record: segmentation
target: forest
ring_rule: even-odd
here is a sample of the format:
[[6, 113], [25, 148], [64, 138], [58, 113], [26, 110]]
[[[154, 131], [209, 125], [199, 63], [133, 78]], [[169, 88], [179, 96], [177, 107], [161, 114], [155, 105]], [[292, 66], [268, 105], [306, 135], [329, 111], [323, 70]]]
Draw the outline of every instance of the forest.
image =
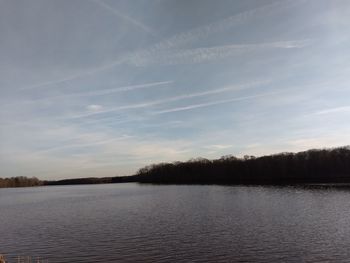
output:
[[44, 183], [35, 177], [29, 178], [21, 176], [20, 177], [4, 178], [0, 178], [0, 188], [20, 187], [22, 187], [39, 186], [43, 184]]
[[282, 184], [317, 183], [350, 183], [350, 146], [337, 148], [316, 150], [316, 149], [295, 153], [288, 152], [259, 157], [247, 156], [240, 158], [233, 156], [224, 156], [219, 159], [211, 160], [200, 158], [192, 159], [186, 162], [163, 163], [150, 165], [139, 170], [136, 176], [136, 181], [143, 183], [172, 184]]
[[118, 176], [114, 177], [108, 177], [98, 178], [94, 177], [86, 178], [81, 178], [67, 179], [55, 181], [44, 181], [43, 184], [46, 185], [69, 185], [90, 184], [103, 184], [116, 183], [120, 183], [135, 182], [135, 176]]
[[204, 158], [197, 158], [184, 162], [162, 163], [150, 165], [140, 169], [135, 175], [130, 176], [95, 178], [83, 178], [69, 179], [54, 181], [41, 181], [37, 178], [17, 177], [0, 179], [0, 187], [19, 187], [49, 185], [99, 184], [136, 182], [141, 183], [168, 184], [293, 184], [316, 183], [350, 183], [350, 146], [328, 149], [316, 149], [295, 153], [287, 152], [259, 157], [251, 156], [247, 155], [241, 158], [230, 155], [213, 160], [209, 160]]

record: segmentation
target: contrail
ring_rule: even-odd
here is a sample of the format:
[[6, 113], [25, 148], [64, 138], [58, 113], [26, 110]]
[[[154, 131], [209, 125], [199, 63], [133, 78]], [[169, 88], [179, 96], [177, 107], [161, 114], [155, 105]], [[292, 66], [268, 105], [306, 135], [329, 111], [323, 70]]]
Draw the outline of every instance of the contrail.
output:
[[340, 107], [332, 108], [320, 111], [314, 113], [313, 115], [321, 115], [335, 113], [339, 113], [350, 112], [350, 106], [344, 106]]
[[309, 39], [297, 40], [273, 42], [250, 44], [239, 44], [216, 46], [204, 48], [200, 48], [186, 49], [171, 51], [158, 52], [154, 54], [148, 54], [135, 56], [125, 63], [137, 66], [144, 66], [156, 64], [165, 65], [171, 65], [193, 63], [201, 63], [207, 61], [215, 60], [237, 55], [244, 54], [248, 52], [265, 50], [270, 49], [296, 49], [305, 47], [313, 41]]
[[107, 70], [121, 64], [126, 61], [126, 58], [122, 58], [118, 60], [116, 60], [109, 64], [104, 65], [90, 70], [75, 74], [56, 80], [49, 81], [38, 84], [32, 85], [25, 87], [20, 88], [20, 90], [29, 90], [53, 85], [62, 83], [76, 79], [90, 75]]
[[226, 31], [236, 26], [244, 23], [248, 20], [252, 18], [256, 18], [270, 14], [277, 9], [288, 8], [291, 4], [295, 3], [295, 0], [288, 0], [284, 1], [278, 1], [256, 8], [238, 13], [213, 23], [203, 26], [198, 27], [189, 31], [177, 34], [171, 37], [156, 44], [147, 51], [155, 51], [173, 48], [179, 47], [187, 44], [207, 37], [214, 33], [218, 33]]
[[268, 81], [258, 81], [247, 84], [231, 86], [210, 90], [188, 94], [181, 95], [154, 101], [147, 102], [135, 104], [121, 106], [95, 112], [91, 112], [73, 116], [68, 117], [68, 119], [74, 119], [87, 117], [95, 115], [125, 110], [144, 108], [155, 106], [170, 102], [199, 97], [221, 93], [235, 90], [239, 90], [251, 88], [256, 87], [260, 85], [268, 83]]
[[150, 28], [142, 23], [127, 15], [122, 13], [116, 9], [105, 3], [104, 1], [100, 0], [89, 0], [104, 8], [112, 13], [118, 17], [122, 18], [123, 19], [133, 25], [154, 36], [156, 36], [155, 31]]
[[142, 89], [145, 89], [155, 87], [164, 86], [170, 84], [171, 84], [175, 81], [163, 81], [159, 82], [155, 82], [142, 84], [132, 85], [114, 88], [98, 90], [75, 93], [61, 95], [55, 96], [36, 99], [31, 101], [32, 102], [43, 101], [48, 100], [52, 100], [64, 98], [80, 97], [97, 96], [107, 95], [120, 92], [124, 92]]
[[61, 150], [65, 149], [78, 148], [83, 148], [87, 147], [96, 146], [107, 144], [114, 142], [125, 140], [126, 140], [133, 137], [131, 136], [122, 136], [118, 138], [117, 138], [101, 140], [92, 142], [86, 142], [71, 144], [72, 143], [53, 147], [41, 150], [36, 151], [35, 153], [40, 154], [48, 153], [49, 152]]
[[[257, 8], [239, 13], [214, 23], [193, 29], [183, 33], [177, 34], [172, 37], [161, 41], [147, 48], [127, 53], [123, 56], [109, 64], [94, 68], [94, 69], [79, 73], [59, 79], [20, 88], [20, 90], [29, 90], [58, 84], [98, 73], [112, 68], [127, 62], [131, 64], [143, 63], [143, 59], [158, 53], [160, 51], [178, 47], [198, 40], [207, 37], [211, 34], [226, 31], [235, 26], [243, 23], [247, 20], [258, 15], [266, 15], [266, 12], [270, 13], [274, 10], [280, 8], [287, 8], [289, 3], [294, 3], [294, 1], [289, 0], [285, 1], [279, 1]], [[90, 0], [108, 9], [112, 11], [111, 7], [102, 2], [95, 0]], [[142, 28], [147, 31], [148, 29], [143, 24]], [[135, 23], [140, 27], [140, 23]], [[129, 17], [128, 21], [133, 20]], [[120, 13], [118, 10], [118, 16]], [[135, 24], [134, 20], [133, 24]]]
[[91, 96], [106, 95], [119, 92], [123, 92], [135, 90], [148, 88], [161, 86], [171, 84], [174, 82], [172, 81], [164, 81], [160, 82], [156, 82], [143, 84], [133, 85], [115, 88], [100, 90], [95, 91], [78, 93], [69, 95], [66, 96], [72, 96], [70, 95], [77, 96]]
[[280, 92], [275, 92], [260, 94], [251, 96], [239, 97], [230, 99], [220, 100], [215, 101], [206, 103], [196, 104], [191, 105], [187, 106], [174, 108], [158, 111], [151, 113], [155, 115], [169, 113], [181, 111], [185, 111], [200, 108], [205, 107], [222, 104], [238, 101], [248, 100], [257, 98], [262, 97], [273, 95], [280, 93], [282, 93], [282, 91]]

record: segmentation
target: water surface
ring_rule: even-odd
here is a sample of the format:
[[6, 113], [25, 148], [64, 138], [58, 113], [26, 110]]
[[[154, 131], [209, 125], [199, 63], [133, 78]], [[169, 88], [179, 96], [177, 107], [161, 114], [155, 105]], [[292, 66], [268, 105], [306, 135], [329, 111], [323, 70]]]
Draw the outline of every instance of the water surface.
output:
[[274, 187], [212, 186], [165, 186], [130, 184], [112, 184], [108, 185], [66, 186], [10, 189], [0, 189], [0, 252], [13, 259], [16, 255], [25, 255], [44, 258], [52, 262], [254, 262], [350, 262], [350, 191], [346, 189], [326, 189]]

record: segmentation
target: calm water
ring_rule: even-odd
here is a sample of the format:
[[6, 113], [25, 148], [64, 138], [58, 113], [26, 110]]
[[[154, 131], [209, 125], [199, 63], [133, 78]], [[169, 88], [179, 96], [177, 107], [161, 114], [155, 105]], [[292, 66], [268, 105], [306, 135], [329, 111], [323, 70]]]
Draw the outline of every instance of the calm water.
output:
[[181, 186], [160, 186], [128, 184], [73, 186], [9, 189], [0, 189], [0, 253], [6, 254], [10, 258], [16, 255], [26, 255], [45, 258], [52, 262], [253, 262], [350, 262], [350, 190], [342, 189], [309, 189], [265, 187]]

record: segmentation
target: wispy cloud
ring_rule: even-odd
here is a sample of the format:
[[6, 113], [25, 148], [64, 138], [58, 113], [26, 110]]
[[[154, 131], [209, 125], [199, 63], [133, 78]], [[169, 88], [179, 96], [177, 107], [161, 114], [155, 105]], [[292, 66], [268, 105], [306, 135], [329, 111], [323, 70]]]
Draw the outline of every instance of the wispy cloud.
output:
[[287, 144], [290, 148], [300, 150], [307, 150], [313, 148], [319, 148], [327, 146], [330, 147], [337, 147], [347, 145], [350, 143], [349, 137], [347, 135], [349, 131], [348, 130], [346, 134], [343, 130], [342, 132], [333, 132], [331, 136], [318, 136], [317, 138], [313, 137], [312, 138], [308, 137], [291, 140], [287, 141]]
[[40, 83], [22, 87], [18, 90], [34, 90], [40, 88], [44, 88], [49, 86], [53, 86], [59, 84], [60, 84], [74, 80], [101, 72], [112, 68], [116, 66], [121, 64], [126, 61], [126, 58], [122, 58], [117, 60], [116, 60], [108, 64], [101, 65], [88, 70], [79, 72], [69, 75], [65, 77]]
[[[122, 56], [107, 64], [95, 67], [89, 70], [84, 71], [69, 75], [65, 77], [36, 84], [23, 87], [20, 90], [28, 90], [52, 86], [93, 75], [126, 63], [134, 65], [145, 65], [145, 60], [149, 63], [155, 60], [150, 60], [149, 58], [158, 53], [166, 50], [180, 47], [192, 42], [208, 37], [212, 34], [226, 31], [235, 26], [243, 23], [252, 18], [255, 18], [259, 16], [264, 16], [276, 10], [283, 8], [287, 8], [290, 3], [294, 2], [289, 0], [287, 1], [280, 1], [257, 8], [242, 12], [216, 22], [190, 30], [189, 31], [177, 34], [169, 38], [163, 40], [147, 48], [142, 49], [130, 52]], [[195, 61], [195, 53], [197, 53], [198, 60], [203, 60], [205, 56], [199, 54], [201, 53], [211, 51], [211, 53], [216, 53], [216, 57], [219, 57], [220, 48], [213, 49], [207, 48], [188, 51], [179, 51], [173, 55], [173, 58], [178, 57], [186, 56], [186, 52], [192, 53], [192, 61]], [[100, 0], [90, 0], [104, 7], [118, 15], [121, 13]], [[127, 21], [131, 22], [147, 31], [152, 30], [145, 26], [141, 23], [128, 17]], [[226, 46], [226, 52], [228, 49]]]
[[175, 82], [173, 81], [162, 81], [158, 82], [153, 82], [149, 83], [132, 85], [113, 88], [96, 90], [91, 91], [87, 91], [75, 93], [67, 93], [62, 95], [47, 97], [32, 100], [29, 102], [36, 102], [39, 100], [51, 100], [65, 98], [81, 97], [98, 96], [109, 95], [114, 93], [125, 92], [143, 89], [147, 89], [157, 87], [169, 85]]
[[216, 46], [212, 47], [165, 51], [154, 54], [137, 54], [131, 57], [126, 63], [128, 63], [137, 66], [146, 66], [154, 64], [169, 65], [194, 63], [198, 63], [230, 57], [256, 51], [263, 51], [271, 49], [297, 49], [306, 47], [312, 42], [309, 38], [304, 40], [297, 40], [273, 42], [250, 44], [239, 44]]
[[78, 118], [88, 117], [94, 115], [113, 112], [117, 111], [134, 109], [145, 108], [163, 104], [165, 103], [177, 101], [187, 99], [217, 94], [231, 91], [247, 89], [252, 88], [266, 84], [269, 81], [258, 81], [247, 84], [229, 86], [221, 88], [199, 92], [181, 95], [167, 98], [153, 101], [135, 104], [131, 104], [107, 109], [96, 112], [90, 112], [68, 117], [73, 119]]
[[[126, 92], [130, 91], [160, 87], [172, 84], [175, 82], [173, 81], [161, 81], [159, 82], [153, 82], [149, 83], [132, 85], [119, 87], [114, 88], [104, 89], [74, 93], [67, 93], [60, 95], [50, 96], [37, 98], [33, 98], [21, 101], [19, 105], [26, 105], [35, 104], [39, 102], [51, 103], [56, 100], [68, 98], [91, 97], [99, 96], [108, 95], [121, 92]], [[12, 106], [17, 104], [19, 102], [13, 102], [11, 103], [3, 104], [0, 106], [4, 109], [8, 106]]]
[[103, 106], [102, 105], [92, 104], [87, 106], [87, 110], [93, 112], [98, 112], [102, 110], [103, 108]]
[[256, 8], [241, 12], [218, 21], [181, 33], [175, 35], [156, 44], [148, 49], [144, 50], [145, 53], [154, 53], [166, 49], [177, 48], [196, 41], [206, 38], [215, 33], [219, 33], [224, 32], [238, 25], [244, 24], [247, 20], [254, 19], [268, 15], [278, 10], [288, 8], [294, 1], [287, 0], [289, 1], [279, 1]]
[[337, 107], [324, 110], [313, 113], [316, 115], [321, 115], [337, 113], [346, 113], [350, 112], [350, 106], [344, 106], [340, 107]]
[[278, 92], [272, 92], [255, 95], [249, 96], [238, 97], [229, 99], [221, 100], [214, 101], [206, 103], [194, 104], [182, 107], [178, 107], [169, 109], [162, 110], [153, 112], [153, 114], [162, 114], [175, 112], [191, 110], [199, 108], [207, 107], [216, 105], [229, 103], [237, 101], [241, 101], [253, 99], [277, 94], [281, 93], [284, 91], [280, 91]]
[[156, 35], [153, 29], [152, 29], [148, 26], [147, 26], [143, 23], [140, 22], [126, 14], [121, 12], [117, 9], [109, 5], [102, 0], [90, 0], [90, 1], [95, 3], [101, 7], [102, 7], [118, 17], [124, 20], [148, 33], [152, 35]]
[[162, 86], [170, 84], [171, 84], [175, 81], [162, 81], [160, 82], [155, 82], [143, 84], [133, 85], [115, 88], [99, 90], [97, 91], [86, 92], [82, 93], [74, 94], [72, 95], [83, 96], [91, 96], [106, 95], [119, 92], [134, 91], [132, 90], [144, 89], [154, 87]]
[[70, 149], [83, 148], [97, 146], [108, 144], [132, 138], [132, 136], [129, 136], [125, 135], [118, 138], [107, 139], [94, 141], [84, 141], [77, 143], [68, 143], [63, 145], [52, 147], [51, 147], [33, 152], [36, 154], [44, 154], [55, 151], [67, 150]]
[[211, 150], [219, 150], [228, 149], [233, 147], [233, 145], [229, 144], [223, 145], [225, 144], [216, 144], [207, 146], [203, 147]]

